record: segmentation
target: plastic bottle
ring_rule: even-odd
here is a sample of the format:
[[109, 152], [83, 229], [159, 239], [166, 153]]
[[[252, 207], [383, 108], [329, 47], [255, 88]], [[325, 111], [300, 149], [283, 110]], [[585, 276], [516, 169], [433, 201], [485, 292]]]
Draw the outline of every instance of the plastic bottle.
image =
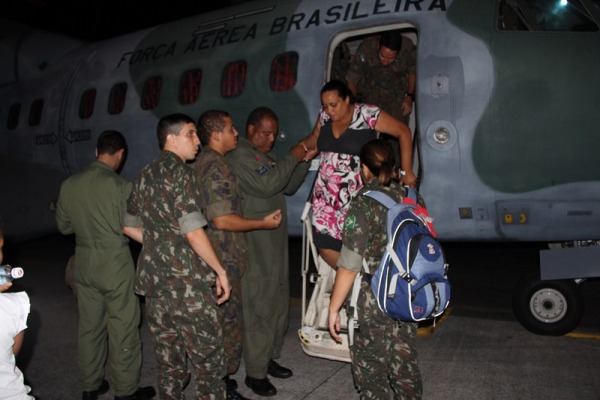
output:
[[0, 265], [0, 285], [4, 285], [6, 283], [15, 280], [13, 279], [21, 278], [24, 274], [23, 269], [19, 267], [14, 267], [14, 268], [9, 265]]

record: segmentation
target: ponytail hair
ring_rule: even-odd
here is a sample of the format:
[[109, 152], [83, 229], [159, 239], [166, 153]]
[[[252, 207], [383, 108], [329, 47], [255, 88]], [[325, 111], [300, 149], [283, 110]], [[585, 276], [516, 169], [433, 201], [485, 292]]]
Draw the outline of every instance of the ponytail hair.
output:
[[365, 144], [362, 148], [360, 154], [360, 160], [375, 176], [378, 182], [378, 186], [389, 186], [393, 180], [398, 180], [397, 172], [395, 168], [395, 162], [394, 151], [391, 145], [386, 141], [382, 139], [376, 139]]

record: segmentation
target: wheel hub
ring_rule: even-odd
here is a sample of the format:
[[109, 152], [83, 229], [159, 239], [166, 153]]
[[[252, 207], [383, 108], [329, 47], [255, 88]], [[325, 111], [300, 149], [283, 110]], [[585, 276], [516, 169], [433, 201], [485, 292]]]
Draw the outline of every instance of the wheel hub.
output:
[[545, 288], [535, 292], [531, 298], [530, 303], [530, 309], [533, 316], [540, 321], [547, 323], [554, 323], [564, 318], [567, 312], [567, 303], [565, 297], [557, 290], [549, 288]]

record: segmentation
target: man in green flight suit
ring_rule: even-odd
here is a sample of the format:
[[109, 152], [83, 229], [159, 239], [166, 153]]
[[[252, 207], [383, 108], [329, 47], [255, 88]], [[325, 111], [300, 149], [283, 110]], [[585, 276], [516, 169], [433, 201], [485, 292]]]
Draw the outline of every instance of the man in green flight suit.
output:
[[59, 231], [64, 234], [75, 234], [76, 240], [75, 257], [75, 282], [79, 312], [78, 349], [83, 388], [83, 400], [94, 400], [109, 389], [109, 383], [103, 379], [107, 354], [116, 400], [127, 400], [150, 399], [156, 395], [153, 387], [138, 388], [142, 357], [139, 328], [140, 320], [140, 306], [134, 291], [135, 270], [127, 238], [121, 233], [121, 218], [125, 210], [126, 201], [132, 189], [132, 184], [116, 173], [124, 160], [127, 144], [122, 134], [116, 131], [104, 131], [97, 140], [96, 159], [87, 169], [70, 177], [62, 184], [57, 205], [56, 220]]
[[279, 378], [290, 378], [293, 372], [273, 360], [279, 358], [288, 324], [289, 300], [288, 236], [285, 195], [294, 193], [301, 185], [309, 168], [308, 160], [312, 159], [317, 153], [314, 141], [307, 138], [291, 148], [289, 154], [279, 161], [271, 151], [278, 132], [278, 117], [270, 108], [260, 107], [250, 113], [246, 126], [246, 138], [240, 138], [236, 149], [227, 154], [226, 158], [237, 178], [242, 197], [242, 210], [245, 218], [259, 219], [277, 209], [282, 209], [283, 222], [278, 228], [270, 230], [257, 230], [245, 233], [248, 247], [249, 265], [242, 278], [242, 298], [244, 326], [243, 354], [247, 376], [244, 383], [259, 396], [274, 396], [278, 391], [269, 380], [267, 374]]

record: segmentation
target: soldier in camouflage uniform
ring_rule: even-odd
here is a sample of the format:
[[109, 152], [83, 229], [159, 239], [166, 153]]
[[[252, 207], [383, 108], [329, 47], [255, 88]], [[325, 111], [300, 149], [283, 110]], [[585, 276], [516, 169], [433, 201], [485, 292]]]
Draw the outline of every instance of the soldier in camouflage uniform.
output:
[[[183, 391], [189, 380], [186, 362], [189, 357], [195, 373], [196, 389], [196, 399], [225, 399], [226, 395], [224, 379], [226, 373], [221, 325], [218, 317], [217, 306], [229, 298], [230, 286], [226, 272], [217, 257], [203, 228], [207, 223], [201, 212], [196, 192], [197, 186], [193, 171], [185, 162], [194, 159], [198, 151], [199, 142], [194, 121], [188, 115], [174, 114], [162, 118], [158, 123], [157, 134], [162, 151], [159, 157], [144, 168], [139, 175], [127, 204], [127, 211], [123, 223], [123, 232], [144, 245], [138, 259], [136, 293], [146, 296], [146, 312], [159, 366], [159, 391], [161, 400], [180, 400], [184, 398]], [[216, 297], [213, 289], [216, 282]]]
[[[396, 118], [408, 125], [408, 120], [413, 108], [415, 96], [416, 68], [416, 48], [411, 40], [402, 36], [399, 31], [387, 31], [378, 36], [372, 36], [363, 40], [356, 51], [346, 75], [347, 84], [360, 102], [376, 105]], [[397, 140], [387, 135], [384, 137], [390, 141], [395, 151], [396, 165], [400, 167], [399, 149]]]
[[416, 47], [410, 39], [404, 37], [397, 31], [388, 31], [379, 36], [371, 36], [364, 39], [359, 46], [353, 58], [346, 76], [346, 80], [349, 87], [357, 97], [357, 101], [376, 105], [404, 123], [408, 123], [408, 117], [411, 112], [415, 94], [416, 62]]
[[[392, 320], [379, 309], [368, 280], [363, 277], [360, 288], [357, 305], [359, 330], [355, 330], [353, 344], [350, 348], [354, 380], [362, 399], [388, 399], [392, 389], [395, 399], [420, 399], [422, 395], [422, 385], [414, 342], [418, 324]], [[329, 309], [329, 331], [335, 340], [341, 340], [339, 333], [340, 329], [339, 310], [350, 291], [356, 276], [362, 269], [363, 256], [373, 274], [384, 252], [387, 241], [386, 228], [386, 218], [387, 210], [377, 202], [361, 194], [368, 190], [375, 189], [385, 192], [398, 202], [407, 193], [394, 179], [394, 168], [393, 149], [384, 140], [375, 140], [365, 145], [361, 152], [361, 171], [365, 185], [359, 194], [352, 201], [345, 220], [343, 243]]]
[[238, 134], [228, 113], [217, 110], [206, 111], [199, 119], [198, 124], [199, 135], [203, 148], [194, 165], [198, 186], [199, 198], [203, 212], [209, 222], [207, 232], [216, 253], [226, 269], [232, 288], [231, 299], [219, 307], [219, 313], [223, 326], [224, 345], [227, 364], [227, 398], [231, 400], [246, 398], [237, 392], [237, 382], [228, 376], [237, 373], [242, 355], [243, 331], [243, 319], [241, 279], [247, 266], [247, 251], [245, 238], [243, 232], [247, 231], [276, 228], [281, 224], [282, 214], [280, 209], [258, 219], [249, 219], [242, 216], [241, 198], [236, 177], [225, 160], [225, 155], [236, 148]]

